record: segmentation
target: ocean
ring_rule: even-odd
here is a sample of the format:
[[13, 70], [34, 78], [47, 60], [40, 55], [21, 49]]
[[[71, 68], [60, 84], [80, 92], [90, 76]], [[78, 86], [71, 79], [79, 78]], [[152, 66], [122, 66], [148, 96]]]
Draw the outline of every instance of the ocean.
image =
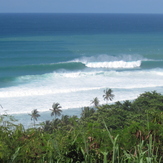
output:
[[81, 110], [84, 106], [92, 106], [91, 101], [96, 97], [100, 100], [100, 104], [106, 103], [103, 99], [104, 89], [111, 88], [115, 97], [112, 102], [129, 100], [133, 100], [146, 91], [156, 91], [163, 94], [163, 14], [0, 14], [0, 95], [1, 115], [5, 112], [16, 117], [18, 120], [26, 126], [30, 126], [31, 123], [29, 114], [33, 109], [37, 109], [42, 116], [38, 119], [38, 123], [46, 120], [51, 119], [49, 110], [54, 102], [58, 102], [62, 106], [63, 114], [80, 116]]

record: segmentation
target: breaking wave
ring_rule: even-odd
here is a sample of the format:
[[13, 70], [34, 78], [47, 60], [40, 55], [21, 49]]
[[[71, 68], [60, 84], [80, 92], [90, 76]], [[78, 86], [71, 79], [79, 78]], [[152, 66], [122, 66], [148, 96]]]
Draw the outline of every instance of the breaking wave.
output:
[[141, 65], [141, 61], [134, 61], [130, 62], [120, 61], [115, 61], [111, 62], [90, 62], [86, 64], [87, 67], [94, 68], [133, 68], [140, 67]]

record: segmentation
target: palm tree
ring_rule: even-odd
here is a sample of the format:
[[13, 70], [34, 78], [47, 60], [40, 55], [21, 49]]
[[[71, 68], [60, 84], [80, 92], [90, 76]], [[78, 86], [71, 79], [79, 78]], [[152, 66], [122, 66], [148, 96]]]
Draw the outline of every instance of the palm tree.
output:
[[67, 115], [62, 115], [61, 119], [61, 123], [64, 124], [68, 124], [69, 122], [69, 116]]
[[112, 101], [114, 97], [114, 94], [111, 93], [113, 93], [112, 89], [108, 89], [108, 88], [104, 90], [105, 95], [104, 93], [103, 97], [105, 101], [106, 100], [108, 103], [108, 100]]
[[96, 96], [91, 102], [92, 105], [93, 103], [96, 108], [99, 106], [99, 100]]
[[56, 116], [60, 116], [62, 111], [60, 108], [61, 108], [60, 104], [58, 103], [53, 103], [52, 108], [53, 109], [49, 109], [53, 112], [51, 112], [51, 116], [54, 116], [55, 114], [55, 118], [56, 120]]
[[51, 121], [47, 120], [46, 121], [42, 123], [42, 127], [43, 131], [47, 132], [51, 132], [52, 130], [52, 125]]
[[92, 116], [95, 112], [96, 111], [92, 108], [88, 107], [84, 107], [82, 110], [81, 117], [81, 119], [85, 119]]
[[34, 109], [31, 113], [32, 114], [28, 114], [31, 116], [31, 120], [33, 120], [34, 121], [34, 125], [35, 127], [35, 122], [36, 120], [37, 122], [37, 118], [41, 116], [40, 115], [38, 111], [36, 110], [38, 109]]

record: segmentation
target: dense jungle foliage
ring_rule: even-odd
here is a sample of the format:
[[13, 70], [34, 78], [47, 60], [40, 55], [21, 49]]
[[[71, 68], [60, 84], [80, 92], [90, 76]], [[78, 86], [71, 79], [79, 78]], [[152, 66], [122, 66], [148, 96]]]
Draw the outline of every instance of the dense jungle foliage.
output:
[[[51, 114], [55, 118], [51, 121], [47, 121], [40, 124], [36, 124], [36, 120], [40, 116], [38, 111], [35, 108], [30, 115], [34, 125], [33, 128], [24, 129], [23, 124], [16, 125], [12, 116], [4, 114], [0, 116], [0, 162], [3, 163], [159, 163], [163, 162], [163, 95], [154, 91], [152, 92], [146, 92], [142, 94], [136, 99], [133, 101], [126, 101], [120, 102], [118, 101], [112, 104], [99, 105], [99, 101], [97, 97], [92, 100], [93, 107], [84, 107], [81, 111], [81, 117], [62, 115], [61, 107], [59, 103], [55, 103], [52, 105]], [[108, 89], [104, 91], [104, 98], [106, 102], [111, 101], [114, 97], [112, 90]]]

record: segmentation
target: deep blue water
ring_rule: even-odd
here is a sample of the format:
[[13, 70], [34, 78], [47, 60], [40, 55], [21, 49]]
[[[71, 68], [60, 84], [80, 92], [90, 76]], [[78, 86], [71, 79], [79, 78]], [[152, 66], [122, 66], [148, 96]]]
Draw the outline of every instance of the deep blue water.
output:
[[98, 34], [122, 34], [127, 33], [125, 34], [138, 33], [157, 33], [162, 32], [163, 24], [163, 15], [153, 14], [0, 14], [0, 26], [1, 28], [0, 37], [13, 36], [32, 36], [45, 35], [43, 36], [52, 35], [69, 35]]
[[74, 108], [79, 108], [90, 105], [90, 100], [97, 96], [103, 104], [104, 102], [102, 97], [104, 88], [109, 88], [113, 89], [115, 96], [114, 101], [121, 100], [134, 99], [141, 93], [145, 91], [151, 91], [155, 90], [163, 94], [163, 15], [155, 14], [154, 15], [148, 14], [0, 14], [0, 104], [10, 113], [29, 113], [32, 109], [37, 109], [41, 112], [49, 110], [53, 102], [59, 102], [63, 109]]

